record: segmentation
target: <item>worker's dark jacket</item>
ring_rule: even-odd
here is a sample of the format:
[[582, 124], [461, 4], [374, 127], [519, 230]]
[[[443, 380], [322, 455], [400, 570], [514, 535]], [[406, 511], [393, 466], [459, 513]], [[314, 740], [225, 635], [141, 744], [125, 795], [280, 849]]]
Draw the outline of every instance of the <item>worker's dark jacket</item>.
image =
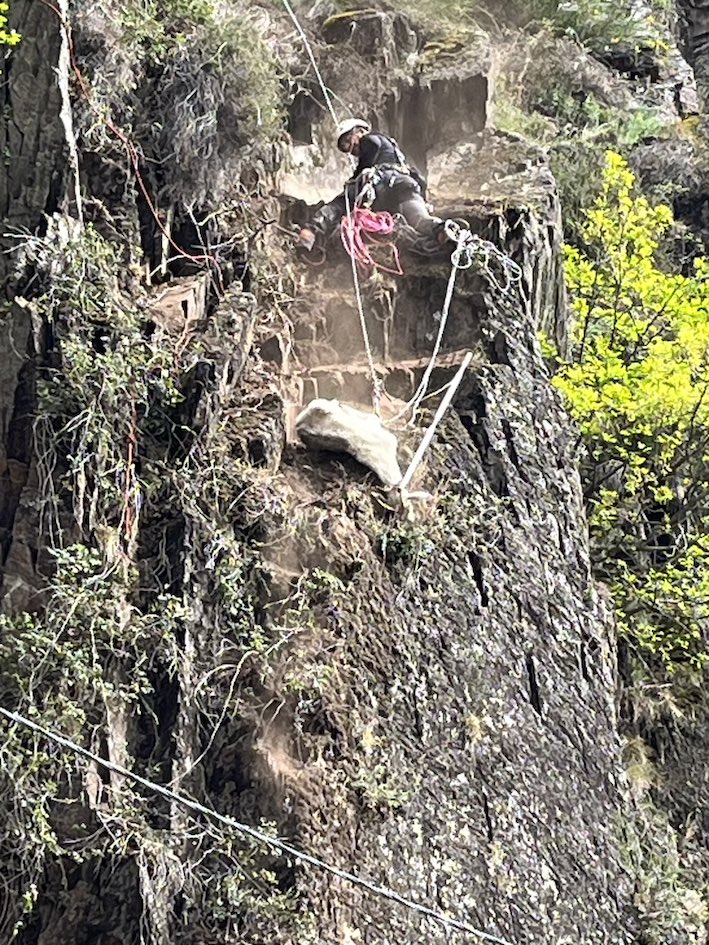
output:
[[415, 167], [408, 162], [394, 139], [380, 133], [370, 133], [360, 139], [359, 161], [352, 177], [345, 185], [345, 190], [317, 212], [313, 220], [313, 227], [327, 237], [333, 232], [347, 211], [345, 191], [352, 207], [366, 183], [362, 178], [363, 172], [373, 169], [375, 173], [371, 182], [374, 188], [375, 198], [371, 205], [373, 210], [386, 210], [393, 213], [398, 211], [401, 202], [415, 195], [425, 197], [426, 183]]

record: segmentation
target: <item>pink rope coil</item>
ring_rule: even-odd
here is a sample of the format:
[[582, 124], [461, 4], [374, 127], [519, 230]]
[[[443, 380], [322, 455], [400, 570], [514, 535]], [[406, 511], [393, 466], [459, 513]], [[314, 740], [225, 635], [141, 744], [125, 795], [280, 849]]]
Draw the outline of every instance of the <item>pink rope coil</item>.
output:
[[[384, 211], [376, 212], [369, 209], [355, 206], [351, 214], [343, 217], [341, 223], [341, 235], [343, 246], [348, 253], [365, 272], [369, 273], [376, 268], [394, 275], [403, 275], [398, 249], [393, 241], [379, 238], [392, 235], [395, 231], [395, 223], [392, 215]], [[395, 268], [390, 268], [374, 259], [370, 250], [375, 246], [390, 248]]]

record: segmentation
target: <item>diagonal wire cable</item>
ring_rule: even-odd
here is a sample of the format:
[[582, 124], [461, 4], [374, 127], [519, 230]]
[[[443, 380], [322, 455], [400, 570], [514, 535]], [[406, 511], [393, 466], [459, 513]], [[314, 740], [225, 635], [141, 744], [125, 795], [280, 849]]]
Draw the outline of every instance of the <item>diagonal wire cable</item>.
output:
[[338, 868], [279, 839], [272, 837], [260, 830], [217, 812], [101, 757], [67, 738], [42, 726], [20, 714], [0, 706], [0, 714], [15, 724], [28, 728], [50, 741], [111, 771], [121, 775], [155, 793], [227, 826], [258, 842], [364, 889], [376, 896], [395, 902], [452, 930], [469, 934], [479, 940], [497, 945], [514, 945], [509, 941], [477, 929], [462, 921], [449, 918], [442, 913], [397, 893], [386, 887], [347, 871]]

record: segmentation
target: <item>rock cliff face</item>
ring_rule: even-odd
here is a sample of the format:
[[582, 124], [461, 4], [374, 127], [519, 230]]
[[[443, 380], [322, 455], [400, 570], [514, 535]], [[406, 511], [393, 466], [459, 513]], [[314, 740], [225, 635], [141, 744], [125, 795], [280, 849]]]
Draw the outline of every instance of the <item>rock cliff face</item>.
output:
[[709, 85], [709, 5], [703, 0], [678, 0], [677, 6], [680, 17], [681, 31], [687, 57], [694, 69], [699, 90], [705, 103]]
[[[54, 600], [65, 547], [79, 543], [98, 555], [96, 570], [81, 571], [75, 599], [45, 654], [93, 634], [92, 673], [83, 691], [50, 675], [41, 693], [18, 682], [47, 664], [31, 650], [2, 684], [5, 701], [26, 711], [33, 701], [66, 729], [72, 718], [53, 707], [73, 698], [86, 714], [72, 734], [100, 754], [252, 825], [266, 822], [300, 848], [512, 943], [638, 943], [633, 874], [627, 859], [627, 825], [633, 822], [620, 756], [614, 628], [607, 602], [592, 578], [573, 432], [551, 387], [537, 340], [541, 328], [564, 349], [568, 325], [561, 261], [561, 216], [555, 184], [541, 151], [488, 127], [495, 61], [486, 45], [472, 46], [457, 64], [421, 66], [421, 39], [405, 17], [382, 12], [328, 20], [322, 64], [337, 96], [391, 128], [428, 173], [432, 198], [441, 214], [462, 218], [521, 268], [521, 282], [502, 291], [479, 266], [459, 272], [440, 361], [430, 389], [439, 389], [469, 350], [475, 359], [413, 485], [431, 498], [404, 503], [343, 454], [308, 453], [293, 435], [293, 417], [312, 397], [334, 397], [368, 408], [371, 390], [347, 258], [335, 246], [320, 270], [297, 264], [267, 219], [304, 220], [312, 204], [335, 194], [342, 172], [309, 93], [292, 97], [290, 141], [280, 142], [273, 167], [253, 161], [231, 192], [241, 243], [210, 239], [203, 252], [211, 260], [227, 244], [231, 255], [205, 278], [193, 257], [166, 264], [165, 206], [151, 219], [126, 159], [92, 150], [85, 128], [77, 133], [80, 176], [88, 220], [114, 250], [88, 278], [102, 292], [99, 307], [85, 310], [85, 292], [61, 302], [78, 210], [72, 171], [73, 139], [61, 117], [65, 35], [49, 6], [15, 0], [16, 23], [26, 37], [8, 64], [5, 137], [16, 160], [0, 190], [6, 228], [40, 233], [19, 267], [14, 256], [0, 256], [9, 300], [2, 322], [0, 498], [4, 613], [11, 618]], [[468, 939], [342, 880], [222, 836], [175, 805], [133, 793], [123, 777], [72, 761], [58, 773], [45, 801], [55, 841], [42, 838], [30, 868], [8, 832], [2, 930], [26, 945], [114, 945], [229, 942], [434, 943]], [[363, 302], [377, 369], [386, 386], [385, 418], [412, 395], [429, 358], [450, 271], [449, 259], [403, 255], [405, 275], [364, 281]], [[58, 455], [46, 462], [46, 383], [73, 388], [81, 372], [95, 386], [85, 405], [49, 427]], [[198, 236], [196, 192], [173, 202], [176, 241]], [[429, 407], [412, 428], [393, 422], [404, 466], [420, 441]], [[263, 3], [266, 33], [287, 46], [290, 24]], [[82, 626], [85, 585], [103, 609]], [[139, 233], [153, 283], [140, 271]], [[7, 647], [19, 625], [8, 620], [2, 630]], [[85, 18], [79, 40], [95, 42]], [[47, 489], [55, 502], [47, 529]]]
[[[13, 236], [33, 231], [42, 224], [42, 213], [55, 211], [66, 192], [63, 182], [67, 169], [65, 134], [61, 119], [62, 99], [56, 75], [63, 44], [54, 13], [43, 5], [18, 4], [17, 9], [17, 28], [30, 37], [21, 54], [6, 61], [6, 81], [3, 87], [4, 118], [1, 132], [3, 153], [8, 156], [0, 185], [0, 210], [3, 226], [0, 280], [11, 278], [4, 297], [13, 297], [15, 289], [9, 272], [14, 268], [7, 254]], [[28, 534], [23, 535], [27, 513], [18, 507], [20, 494], [27, 484], [32, 458], [32, 416], [34, 404], [35, 341], [29, 313], [15, 304], [5, 310], [1, 329], [3, 358], [0, 400], [0, 421], [2, 432], [0, 451], [0, 537], [5, 595], [27, 579], [32, 567], [28, 560]], [[21, 608], [27, 605], [27, 594], [23, 593], [17, 605]]]

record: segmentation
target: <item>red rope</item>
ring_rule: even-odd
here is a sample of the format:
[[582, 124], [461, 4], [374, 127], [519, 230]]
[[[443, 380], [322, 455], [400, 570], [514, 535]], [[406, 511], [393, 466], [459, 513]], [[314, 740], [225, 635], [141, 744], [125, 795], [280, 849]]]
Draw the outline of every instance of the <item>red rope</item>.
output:
[[[392, 235], [395, 230], [395, 221], [389, 212], [375, 212], [365, 208], [355, 206], [351, 214], [343, 217], [341, 223], [341, 238], [345, 249], [363, 270], [370, 272], [377, 268], [385, 272], [396, 275], [403, 275], [398, 248], [392, 240], [381, 240], [377, 237]], [[372, 255], [371, 250], [373, 246], [382, 246], [390, 249], [395, 268], [390, 268], [377, 261]]]
[[220, 290], [224, 288], [220, 264], [217, 258], [210, 254], [192, 254], [178, 245], [173, 239], [170, 233], [163, 224], [142, 176], [138, 150], [125, 132], [109, 118], [105, 116], [95, 102], [92, 88], [81, 71], [76, 59], [71, 25], [64, 16], [60, 9], [49, 0], [40, 1], [57, 16], [66, 36], [70, 63], [80, 88], [90, 108], [121, 143], [125, 150], [136, 180], [150, 213], [163, 236], [179, 255], [196, 263], [205, 262], [212, 262], [216, 270]]

